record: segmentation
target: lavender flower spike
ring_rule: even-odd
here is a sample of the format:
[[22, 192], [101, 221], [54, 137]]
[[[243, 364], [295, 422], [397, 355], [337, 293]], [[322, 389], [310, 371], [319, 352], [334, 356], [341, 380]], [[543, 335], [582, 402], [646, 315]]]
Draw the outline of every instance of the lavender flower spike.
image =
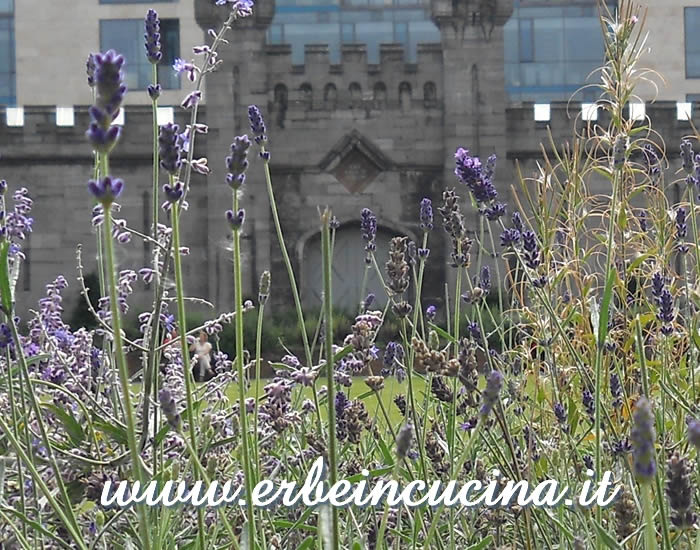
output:
[[421, 229], [425, 232], [431, 231], [433, 228], [433, 216], [432, 201], [428, 198], [423, 198], [420, 204], [420, 225]]
[[488, 377], [486, 387], [483, 392], [482, 397], [482, 405], [479, 412], [480, 416], [484, 418], [488, 416], [497, 402], [499, 397], [499, 394], [503, 384], [503, 376], [499, 371], [493, 370]]
[[245, 173], [249, 164], [247, 157], [251, 143], [247, 135], [236, 136], [231, 146], [231, 155], [225, 158], [228, 173], [225, 180], [232, 189], [239, 189], [245, 182]]
[[262, 145], [267, 140], [266, 131], [266, 127], [261, 113], [259, 109], [256, 105], [250, 105], [248, 108], [248, 114], [251, 130], [255, 140], [258, 145]]
[[179, 127], [177, 124], [169, 123], [160, 127], [160, 131], [158, 139], [160, 160], [160, 166], [171, 175], [175, 175], [179, 170], [182, 164], [181, 155], [181, 148], [178, 143], [178, 133]]
[[123, 72], [124, 58], [111, 49], [103, 54], [93, 54], [91, 59], [94, 64], [94, 79], [96, 91], [95, 104], [88, 109], [91, 120], [86, 135], [94, 150], [101, 153], [109, 153], [116, 143], [121, 132], [120, 126], [112, 125], [113, 120], [117, 117], [127, 88], [123, 83]]
[[160, 36], [160, 21], [157, 13], [154, 9], [149, 9], [145, 18], [145, 35], [144, 33], [145, 43], [146, 57], [150, 63], [155, 64], [159, 63], [162, 58]]
[[372, 252], [376, 250], [376, 244], [377, 222], [376, 217], [370, 209], [364, 208], [361, 212], [361, 222], [360, 222], [362, 238], [366, 243], [365, 250], [368, 252]]
[[630, 439], [632, 443], [634, 460], [633, 467], [634, 474], [639, 482], [651, 482], [654, 478], [656, 471], [656, 464], [654, 444], [656, 436], [654, 425], [654, 418], [650, 403], [644, 396], [637, 401], [633, 417], [634, 421], [634, 425], [630, 434]]

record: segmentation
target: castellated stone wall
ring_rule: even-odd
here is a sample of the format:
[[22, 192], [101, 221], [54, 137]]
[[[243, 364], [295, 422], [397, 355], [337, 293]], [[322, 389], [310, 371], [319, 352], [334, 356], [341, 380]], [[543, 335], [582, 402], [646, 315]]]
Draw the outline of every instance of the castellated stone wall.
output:
[[[358, 107], [340, 93], [334, 110], [326, 107], [313, 93], [311, 108], [290, 94], [282, 128], [275, 119], [274, 94], [265, 112], [269, 122], [272, 177], [282, 224], [305, 304], [312, 306], [318, 303], [318, 206], [330, 205], [341, 224], [337, 251], [339, 288], [363, 274], [358, 218], [362, 207], [372, 208], [380, 223], [380, 246], [385, 248], [391, 235], [401, 234], [420, 239], [417, 217], [419, 199], [429, 195], [438, 206], [443, 187], [455, 185], [453, 178], [444, 179], [444, 165], [451, 162], [452, 152], [443, 148], [441, 97], [445, 94], [438, 88], [437, 101], [427, 106], [420, 96], [401, 108], [397, 86], [392, 93], [387, 85], [386, 107], [365, 96]], [[34, 230], [26, 247], [28, 261], [18, 283], [18, 303], [30, 308], [42, 296], [45, 284], [62, 273], [72, 286], [64, 307], [70, 313], [77, 296], [75, 251], [81, 243], [86, 274], [95, 270], [95, 236], [89, 219], [93, 203], [85, 187], [93, 169], [92, 154], [83, 136], [88, 119], [85, 107], [76, 108], [75, 127], [56, 127], [53, 107], [26, 107], [24, 127], [8, 127], [0, 112], [0, 177], [7, 179], [12, 189], [27, 187], [35, 201]], [[188, 294], [209, 299], [222, 310], [231, 308], [231, 264], [223, 212], [229, 205], [217, 197], [231, 197], [224, 182], [223, 156], [211, 154], [212, 142], [232, 139], [233, 133], [217, 127], [209, 106], [203, 117], [212, 127], [209, 134], [199, 139], [195, 156], [208, 156], [214, 172], [208, 178], [194, 174], [189, 210], [183, 218], [184, 242], [191, 252], [184, 260]], [[499, 172], [513, 173], [516, 160], [525, 176], [535, 176], [541, 155], [540, 143], [549, 144], [548, 128], [557, 144], [571, 143], [574, 130], [583, 135], [588, 124], [580, 119], [580, 104], [552, 104], [549, 122], [534, 122], [532, 105], [510, 106], [505, 112], [504, 150], [499, 152]], [[120, 214], [137, 231], [148, 229], [151, 213], [151, 109], [134, 107], [127, 109], [123, 136], [111, 159], [112, 173], [127, 183]], [[244, 242], [245, 296], [255, 299], [257, 280], [261, 270], [272, 267], [277, 305], [288, 305], [287, 280], [269, 213], [261, 162], [253, 156], [243, 204], [249, 209]], [[678, 164], [677, 148], [681, 138], [693, 132], [689, 121], [677, 120], [676, 103], [664, 102], [645, 106], [657, 133], [665, 140], [671, 167], [666, 183], [671, 201], [683, 190], [672, 184]], [[442, 231], [438, 222], [431, 238], [431, 270], [426, 278], [428, 295], [439, 298], [446, 278]], [[131, 243], [117, 246], [119, 267], [138, 269], [148, 263], [148, 251], [136, 236]], [[149, 293], [140, 287], [133, 308], [146, 307]], [[507, 197], [513, 180], [498, 179], [499, 192]], [[289, 90], [297, 83], [278, 74], [270, 82], [286, 81]], [[184, 126], [187, 114], [176, 109], [176, 121]], [[352, 243], [360, 247], [359, 255], [343, 251]], [[596, 181], [591, 190], [605, 191], [606, 181]], [[324, 89], [311, 75], [305, 75], [315, 89]], [[602, 110], [595, 124], [608, 124]], [[411, 75], [416, 86], [421, 82], [419, 70]]]
[[[277, 197], [280, 219], [304, 304], [312, 308], [320, 303], [319, 207], [329, 206], [342, 225], [336, 234], [334, 298], [346, 309], [355, 309], [365, 290], [381, 294], [377, 277], [370, 276], [363, 288], [364, 258], [359, 229], [360, 211], [366, 206], [375, 212], [379, 221], [378, 262], [383, 269], [389, 239], [396, 234], [419, 240], [418, 205], [423, 196], [433, 198], [436, 218], [423, 296], [438, 304], [443, 300], [445, 283], [452, 283], [454, 270], [447, 266], [446, 242], [437, 211], [444, 188], [457, 186], [453, 174], [455, 150], [459, 145], [484, 158], [495, 152], [499, 158], [495, 181], [502, 200], [509, 203], [517, 161], [524, 176], [536, 175], [542, 141], [550, 149], [549, 128], [557, 145], [571, 140], [575, 128], [580, 135], [588, 123], [581, 120], [581, 104], [553, 104], [546, 119], [536, 122], [533, 104], [508, 105], [504, 91], [502, 26], [512, 11], [512, 0], [498, 0], [477, 11], [477, 3], [433, 0], [431, 10], [443, 38], [440, 45], [419, 45], [417, 64], [405, 64], [400, 45], [382, 44], [379, 65], [368, 64], [364, 46], [344, 46], [340, 65], [330, 64], [326, 45], [307, 46], [304, 66], [292, 65], [289, 47], [266, 45], [265, 33], [274, 12], [274, 2], [261, 2], [254, 16], [238, 23], [220, 53], [221, 65], [206, 80], [204, 121], [210, 125], [209, 134], [198, 138], [195, 157], [207, 156], [213, 173], [208, 177], [193, 175], [189, 209], [183, 219], [183, 242], [191, 251], [184, 261], [187, 294], [210, 300], [220, 311], [233, 309], [230, 234], [223, 214], [231, 205], [231, 190], [224, 184], [225, 160], [234, 136], [248, 132], [247, 106], [260, 105], [268, 125], [272, 187]], [[0, 112], [0, 175], [14, 188], [27, 186], [35, 200], [35, 230], [27, 247], [29, 263], [20, 279], [18, 302], [28, 308], [42, 295], [44, 284], [63, 273], [72, 284], [65, 306], [68, 312], [76, 301], [75, 248], [82, 242], [86, 271], [95, 271], [95, 240], [90, 223], [91, 199], [85, 189], [92, 172], [93, 157], [83, 135], [88, 124], [86, 107], [77, 107], [74, 127], [56, 127], [53, 107], [26, 107], [24, 127], [7, 127], [5, 113]], [[273, 282], [271, 300], [275, 310], [291, 305], [291, 295], [269, 207], [262, 162], [253, 151], [242, 203], [247, 212], [243, 238], [244, 297], [256, 300], [259, 273], [270, 268]], [[124, 133], [111, 161], [113, 174], [127, 181], [120, 214], [138, 231], [147, 230], [151, 220], [151, 117], [149, 107], [127, 107]], [[692, 131], [689, 121], [678, 121], [675, 102], [646, 105], [656, 130], [666, 141], [675, 167], [680, 138]], [[148, 251], [136, 237], [131, 244], [118, 247], [120, 267], [138, 269], [148, 263]], [[207, 41], [206, 29], [217, 26], [226, 12], [203, 0], [195, 3], [195, 15]], [[466, 201], [466, 190], [461, 189], [469, 230], [478, 230], [478, 218]], [[132, 309], [147, 309], [150, 294], [141, 288]], [[175, 119], [183, 127], [189, 114], [175, 107]], [[607, 125], [603, 112], [594, 124]]]

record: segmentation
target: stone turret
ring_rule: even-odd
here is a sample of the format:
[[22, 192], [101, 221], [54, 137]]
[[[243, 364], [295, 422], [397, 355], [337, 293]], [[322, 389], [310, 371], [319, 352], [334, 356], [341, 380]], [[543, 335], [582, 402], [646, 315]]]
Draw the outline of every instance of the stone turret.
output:
[[[196, 208], [203, 213], [200, 218], [201, 230], [208, 233], [208, 298], [221, 309], [233, 309], [233, 294], [230, 232], [223, 213], [232, 207], [231, 191], [225, 182], [225, 159], [229, 152], [234, 136], [249, 133], [247, 105], [256, 104], [264, 108], [268, 100], [268, 90], [265, 48], [265, 35], [275, 11], [275, 0], [259, 0], [255, 5], [252, 16], [236, 22], [226, 36], [227, 43], [219, 47], [220, 66], [206, 77], [205, 92], [208, 112], [217, 113], [209, 122], [210, 128], [208, 158], [212, 171], [205, 189], [193, 189], [191, 203], [197, 201]], [[269, 235], [275, 230], [271, 226], [261, 163], [255, 146], [250, 151], [251, 165], [249, 169], [241, 205], [247, 212], [242, 249], [244, 268], [243, 293], [245, 298], [252, 297], [259, 274], [250, 269], [252, 255], [257, 254], [256, 268], [265, 269], [269, 264]], [[208, 44], [213, 40], [206, 32], [211, 28], [219, 30], [230, 12], [229, 6], [216, 6], [209, 0], [195, 0], [195, 14], [197, 22], [203, 29]], [[256, 235], [254, 247], [250, 237]]]
[[448, 186], [454, 181], [452, 153], [461, 145], [475, 154], [485, 157], [495, 152], [501, 160], [497, 174], [497, 182], [506, 183], [508, 177], [505, 160], [506, 143], [505, 126], [506, 99], [504, 69], [504, 26], [513, 11], [513, 0], [431, 0], [431, 16], [441, 32], [443, 67], [443, 90], [449, 90], [444, 99], [444, 144], [447, 155], [445, 169], [445, 181]]

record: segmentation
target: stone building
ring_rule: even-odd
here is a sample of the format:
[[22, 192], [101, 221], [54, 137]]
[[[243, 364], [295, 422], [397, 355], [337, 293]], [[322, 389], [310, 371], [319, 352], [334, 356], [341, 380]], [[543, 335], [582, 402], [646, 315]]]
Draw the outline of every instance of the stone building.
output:
[[[234, 136], [248, 132], [247, 105], [259, 104], [267, 120], [273, 185], [287, 242], [305, 306], [319, 305], [320, 273], [319, 206], [329, 206], [341, 224], [336, 236], [334, 295], [338, 307], [354, 310], [364, 290], [380, 293], [379, 283], [372, 273], [363, 287], [364, 253], [359, 231], [360, 209], [370, 207], [379, 220], [378, 263], [383, 266], [390, 237], [400, 234], [419, 241], [418, 204], [423, 197], [432, 197], [437, 207], [443, 188], [454, 186], [453, 153], [460, 145], [483, 157], [497, 153], [496, 187], [507, 200], [517, 158], [524, 170], [533, 170], [549, 127], [558, 142], [571, 138], [573, 126], [586, 124], [595, 113], [593, 91], [580, 92], [569, 105], [550, 101], [565, 100], [582, 85], [596, 60], [576, 58], [575, 44], [566, 46], [568, 24], [574, 30], [578, 16], [592, 23], [593, 1], [434, 0], [423, 8], [423, 19], [433, 27], [417, 26], [433, 43], [411, 38], [411, 28], [395, 18], [390, 42], [348, 43], [327, 31], [328, 43], [318, 44], [316, 33], [293, 33], [294, 17], [284, 19], [272, 0], [259, 0], [253, 16], [237, 24], [221, 52], [222, 66], [207, 78], [202, 119], [210, 126], [209, 134], [198, 142], [196, 156], [207, 156], [214, 172], [207, 177], [194, 175], [189, 210], [184, 217], [184, 244], [191, 249], [184, 263], [188, 294], [208, 299], [222, 311], [233, 308], [230, 238], [223, 215], [230, 206], [230, 191], [224, 182], [224, 159]], [[43, 294], [43, 285], [61, 272], [74, 281], [76, 245], [82, 242], [85, 271], [95, 270], [95, 241], [90, 222], [91, 200], [84, 189], [92, 168], [92, 155], [84, 138], [87, 116], [86, 106], [60, 110], [31, 104], [68, 104], [72, 95], [57, 81], [58, 100], [52, 102], [45, 77], [41, 91], [29, 80], [16, 79], [20, 106], [7, 105], [0, 119], [0, 175], [14, 188], [26, 185], [35, 199], [35, 230], [26, 246], [27, 261], [18, 290], [18, 302], [30, 307]], [[142, 92], [130, 92], [136, 98], [124, 108], [124, 135], [112, 159], [112, 171], [128, 183], [119, 216], [140, 232], [150, 227], [151, 117]], [[272, 269], [274, 304], [289, 304], [289, 288], [269, 210], [261, 162], [251, 161], [243, 204], [247, 211], [244, 242], [244, 296], [255, 298], [260, 272]], [[691, 132], [685, 101], [698, 84], [690, 80], [645, 109], [673, 151], [681, 136]], [[181, 16], [182, 53], [225, 18], [226, 8], [214, 6], [211, 0], [182, 1], [161, 6], [166, 13]], [[428, 294], [439, 302], [453, 271], [447, 267], [442, 228], [438, 225], [430, 240], [431, 255], [426, 280]], [[148, 264], [149, 248], [136, 239], [119, 248], [120, 267], [138, 268]], [[164, 107], [161, 120], [171, 118], [184, 125], [187, 114], [181, 108]], [[170, 90], [163, 104], [176, 105], [187, 90]], [[101, 6], [134, 17], [134, 6]], [[477, 229], [478, 218], [465, 203], [470, 229]], [[550, 21], [541, 10], [554, 7], [563, 10]], [[89, 104], [87, 87], [75, 95]], [[94, 35], [85, 52], [98, 49]], [[286, 45], [285, 34], [302, 37]], [[280, 7], [303, 3], [278, 0]], [[69, 303], [76, 298], [77, 286], [73, 284]], [[353, 33], [370, 32], [355, 25]]]

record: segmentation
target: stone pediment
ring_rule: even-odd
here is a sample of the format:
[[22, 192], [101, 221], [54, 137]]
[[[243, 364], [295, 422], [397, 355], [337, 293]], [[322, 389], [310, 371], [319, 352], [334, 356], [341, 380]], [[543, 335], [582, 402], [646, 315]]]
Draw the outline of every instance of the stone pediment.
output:
[[365, 189], [380, 173], [389, 169], [392, 163], [388, 157], [382, 153], [380, 149], [355, 129], [339, 141], [322, 160], [319, 165], [322, 170], [331, 174], [352, 193], [358, 193]]

